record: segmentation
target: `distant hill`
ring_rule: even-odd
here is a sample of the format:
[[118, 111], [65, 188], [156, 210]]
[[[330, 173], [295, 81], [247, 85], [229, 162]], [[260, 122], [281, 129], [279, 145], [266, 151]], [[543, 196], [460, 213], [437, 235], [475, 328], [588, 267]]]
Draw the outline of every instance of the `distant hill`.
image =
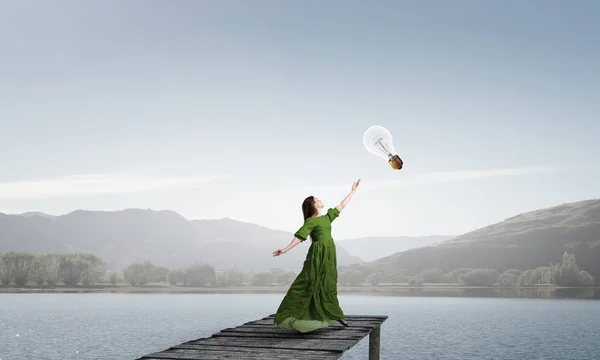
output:
[[26, 212], [18, 215], [28, 217], [38, 216], [47, 218], [52, 219], [56, 218], [56, 216], [47, 214], [40, 212]]
[[371, 261], [413, 248], [417, 248], [430, 245], [448, 240], [456, 236], [436, 235], [413, 237], [404, 236], [390, 237], [367, 237], [343, 240], [337, 241], [338, 244], [348, 251], [351, 255], [358, 256], [365, 261]]
[[62, 248], [51, 235], [53, 227], [53, 220], [45, 217], [37, 216], [28, 217], [27, 216], [0, 214], [0, 252], [6, 251], [10, 249], [35, 249], [39, 252], [46, 252], [55, 251]]
[[[308, 243], [302, 244], [289, 253], [276, 258], [272, 257], [272, 252], [277, 248], [284, 247], [294, 238], [292, 234], [230, 219], [189, 221], [176, 212], [135, 209], [107, 212], [78, 210], [65, 215], [55, 217], [39, 213], [29, 213], [18, 215], [0, 215], [0, 252], [15, 251], [46, 252], [85, 252], [92, 253], [104, 259], [109, 268], [122, 268], [136, 261], [152, 261], [155, 265], [176, 268], [199, 261], [208, 263], [218, 268], [237, 267], [246, 270], [278, 267], [292, 269], [301, 267], [306, 254]], [[350, 256], [342, 247], [338, 247], [338, 261], [341, 266], [362, 262], [359, 258]]]
[[[275, 249], [285, 247], [294, 238], [292, 233], [278, 230], [274, 230], [251, 223], [246, 223], [226, 218], [219, 220], [194, 220], [190, 222], [196, 227], [202, 241], [202, 252], [210, 258], [217, 258], [222, 267], [230, 267], [237, 266], [241, 268], [262, 269], [270, 267], [287, 268], [301, 268], [311, 241], [304, 242], [286, 254], [273, 258], [272, 253]], [[337, 246], [338, 264], [343, 265], [362, 263], [361, 259], [351, 255], [341, 246]]]
[[574, 253], [580, 266], [596, 278], [600, 280], [600, 200], [594, 199], [550, 207], [522, 214], [454, 238], [438, 244], [405, 251], [370, 262], [372, 266], [384, 271], [397, 271], [403, 269], [408, 274], [415, 274], [427, 268], [438, 268], [446, 272], [461, 268], [491, 268], [502, 270], [513, 268], [521, 270], [549, 265], [560, 261], [562, 254], [566, 249]]

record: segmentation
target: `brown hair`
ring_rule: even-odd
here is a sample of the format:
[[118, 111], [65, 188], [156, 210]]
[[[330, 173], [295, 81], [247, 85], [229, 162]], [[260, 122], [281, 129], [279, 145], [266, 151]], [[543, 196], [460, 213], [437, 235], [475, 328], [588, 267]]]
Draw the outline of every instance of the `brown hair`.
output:
[[[302, 209], [303, 215], [305, 221], [309, 218], [315, 215], [317, 212], [314, 201], [314, 196], [309, 196], [303, 201], [302, 205]], [[310, 236], [311, 240], [312, 243], [313, 241], [312, 236]]]

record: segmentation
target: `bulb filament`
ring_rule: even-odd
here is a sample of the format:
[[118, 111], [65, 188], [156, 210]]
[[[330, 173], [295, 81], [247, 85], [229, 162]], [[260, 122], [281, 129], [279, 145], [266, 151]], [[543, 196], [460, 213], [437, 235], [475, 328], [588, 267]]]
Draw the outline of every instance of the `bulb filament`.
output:
[[386, 153], [390, 159], [393, 155], [389, 150], [388, 146], [383, 142], [383, 138], [379, 138], [376, 142], [377, 145], [378, 143], [383, 150], [385, 154]]

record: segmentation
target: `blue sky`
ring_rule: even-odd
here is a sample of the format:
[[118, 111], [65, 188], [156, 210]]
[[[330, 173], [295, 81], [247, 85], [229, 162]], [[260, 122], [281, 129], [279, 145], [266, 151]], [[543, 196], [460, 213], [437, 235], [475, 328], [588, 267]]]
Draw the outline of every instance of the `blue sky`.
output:
[[[600, 171], [597, 166], [600, 104], [600, 3], [593, 1], [366, 1], [104, 1], [86, 5], [77, 1], [4, 1], [0, 5], [0, 155], [0, 213], [35, 211], [62, 214], [78, 209], [113, 210], [128, 208], [172, 209], [191, 219], [229, 217], [294, 232], [301, 222], [300, 203], [312, 193], [334, 207], [357, 177], [363, 178], [363, 186], [339, 220], [333, 236], [460, 234], [533, 209], [599, 196]], [[390, 129], [397, 150], [405, 162], [405, 169], [396, 172], [362, 146], [362, 133], [374, 123]]]

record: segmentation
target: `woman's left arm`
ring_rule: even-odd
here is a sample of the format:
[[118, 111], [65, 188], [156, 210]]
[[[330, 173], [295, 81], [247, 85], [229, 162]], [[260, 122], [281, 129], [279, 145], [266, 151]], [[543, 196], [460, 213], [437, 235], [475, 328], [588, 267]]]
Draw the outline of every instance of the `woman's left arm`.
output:
[[354, 194], [358, 188], [360, 184], [361, 179], [359, 179], [353, 184], [351, 192], [343, 199], [337, 207], [336, 207], [338, 211], [342, 211], [346, 206], [352, 198]]

